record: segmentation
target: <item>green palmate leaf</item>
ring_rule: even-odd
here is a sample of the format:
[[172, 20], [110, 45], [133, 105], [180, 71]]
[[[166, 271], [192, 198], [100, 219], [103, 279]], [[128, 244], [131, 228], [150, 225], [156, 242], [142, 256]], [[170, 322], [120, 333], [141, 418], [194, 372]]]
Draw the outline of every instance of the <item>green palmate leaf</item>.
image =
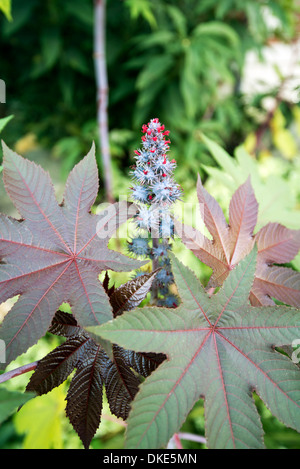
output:
[[227, 40], [233, 46], [237, 46], [239, 43], [239, 38], [238, 34], [234, 30], [234, 29], [224, 23], [216, 21], [213, 21], [205, 23], [199, 25], [194, 29], [193, 33], [195, 37], [208, 36], [213, 36], [221, 38], [223, 40]]
[[242, 146], [238, 147], [235, 151], [234, 157], [232, 157], [221, 147], [216, 143], [202, 134], [202, 138], [210, 153], [217, 163], [219, 168], [204, 166], [205, 171], [216, 181], [220, 183], [222, 187], [227, 187], [231, 193], [239, 187], [241, 182], [250, 176], [254, 191], [259, 207], [256, 229], [259, 229], [269, 222], [274, 222], [281, 223], [292, 229], [298, 229], [300, 225], [300, 212], [296, 210], [297, 201], [291, 189], [289, 182], [276, 174], [272, 174], [266, 178], [262, 178], [257, 161], [252, 158]]
[[152, 28], [156, 28], [157, 24], [155, 16], [152, 11], [153, 7], [152, 3], [148, 0], [125, 0], [126, 5], [127, 5], [130, 10], [131, 15], [133, 19], [137, 19], [140, 17], [144, 18], [149, 24]]
[[24, 437], [22, 444], [23, 449], [63, 449], [64, 423], [64, 408], [65, 404], [64, 397], [64, 385], [53, 390], [50, 394], [43, 396], [39, 396], [26, 403], [14, 417], [14, 422], [17, 432]]
[[276, 417], [287, 425], [300, 431], [300, 371], [290, 359], [276, 351], [275, 347], [290, 343], [300, 336], [300, 311], [286, 306], [255, 307], [250, 305], [248, 300], [254, 277], [256, 265], [256, 247], [232, 270], [219, 292], [210, 298], [192, 272], [172, 256], [173, 271], [182, 303], [177, 309], [155, 308], [145, 308], [127, 313], [101, 326], [92, 328], [93, 332], [126, 348], [144, 352], [158, 352], [166, 354], [168, 358], [142, 385], [134, 401], [128, 421], [127, 448], [158, 448], [164, 446], [174, 433], [178, 431], [194, 404], [200, 397], [204, 397], [207, 441], [210, 448], [263, 448], [263, 430], [252, 395], [253, 390], [257, 393]]

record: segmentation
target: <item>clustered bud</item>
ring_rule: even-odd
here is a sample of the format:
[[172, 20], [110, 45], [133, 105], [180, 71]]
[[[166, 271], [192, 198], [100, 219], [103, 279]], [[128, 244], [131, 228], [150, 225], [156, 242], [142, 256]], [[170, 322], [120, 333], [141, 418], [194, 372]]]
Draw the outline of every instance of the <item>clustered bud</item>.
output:
[[169, 307], [176, 307], [178, 303], [177, 297], [170, 293], [170, 287], [174, 281], [168, 253], [171, 248], [170, 240], [174, 237], [174, 225], [171, 211], [171, 207], [181, 196], [181, 188], [174, 180], [173, 173], [177, 165], [174, 159], [170, 161], [167, 155], [169, 148], [170, 141], [168, 137], [170, 132], [155, 118], [146, 125], [142, 125], [142, 148], [134, 151], [136, 163], [132, 168], [131, 173], [134, 183], [131, 189], [132, 193], [132, 198], [138, 208], [137, 214], [135, 218], [135, 224], [140, 233], [143, 231], [146, 236], [137, 236], [128, 244], [128, 248], [131, 253], [140, 256], [151, 258], [155, 267], [161, 268], [156, 277], [154, 288], [157, 293], [157, 304]]
[[135, 201], [139, 203], [150, 204], [172, 204], [180, 197], [181, 191], [179, 187], [175, 182], [173, 178], [173, 174], [176, 164], [175, 160], [170, 161], [167, 157], [170, 140], [164, 138], [170, 134], [156, 117], [150, 121], [147, 125], [143, 125], [142, 130], [143, 134], [142, 139], [142, 148], [135, 151], [136, 164], [133, 168], [132, 174], [135, 184], [132, 188], [132, 196]]

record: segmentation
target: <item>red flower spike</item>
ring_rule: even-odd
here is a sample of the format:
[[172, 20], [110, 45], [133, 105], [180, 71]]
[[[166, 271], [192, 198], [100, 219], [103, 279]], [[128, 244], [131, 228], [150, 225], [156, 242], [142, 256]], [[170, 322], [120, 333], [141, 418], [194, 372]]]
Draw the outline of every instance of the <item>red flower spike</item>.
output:
[[167, 130], [163, 132], [164, 133], [162, 134], [167, 136], [171, 133], [169, 132], [171, 131]]
[[153, 195], [149, 195], [148, 199], [149, 197], [149, 200], [152, 200], [153, 197], [151, 196]]
[[168, 175], [164, 173], [163, 172], [162, 176], [165, 177]]
[[157, 141], [157, 137], [156, 136], [152, 138], [153, 141]]
[[151, 149], [150, 151], [151, 153], [155, 153], [156, 150], [155, 149]]
[[144, 124], [142, 127], [142, 131], [145, 133], [148, 129], [147, 125]]
[[140, 152], [136, 150], [135, 149], [134, 153], [139, 156], [140, 154]]
[[176, 164], [176, 160], [174, 158], [173, 160], [172, 158], [171, 163]]
[[145, 170], [143, 171], [145, 175], [149, 173], [147, 172], [149, 171]]
[[144, 143], [146, 140], [146, 136], [142, 136], [141, 138]]

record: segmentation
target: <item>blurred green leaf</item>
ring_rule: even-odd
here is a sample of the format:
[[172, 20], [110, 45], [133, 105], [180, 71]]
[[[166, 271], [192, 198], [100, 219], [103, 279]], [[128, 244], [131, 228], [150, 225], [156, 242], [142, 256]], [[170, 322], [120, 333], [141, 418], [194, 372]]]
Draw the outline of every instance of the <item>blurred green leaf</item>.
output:
[[0, 132], [2, 132], [5, 127], [9, 122], [9, 121], [13, 119], [13, 117], [15, 116], [11, 115], [0, 119]]
[[88, 27], [93, 28], [94, 21], [93, 12], [93, 3], [91, 2], [83, 2], [80, 0], [65, 0], [64, 2], [65, 4], [66, 12], [76, 18]]
[[183, 38], [187, 36], [188, 26], [187, 22], [187, 18], [184, 14], [179, 8], [172, 5], [166, 5], [166, 10], [168, 14], [171, 19], [176, 30], [180, 37]]
[[172, 57], [164, 54], [162, 55], [156, 56], [152, 58], [147, 63], [140, 75], [137, 81], [137, 87], [140, 89], [147, 89], [147, 93], [148, 92], [152, 91], [147, 88], [151, 87], [156, 80], [166, 74], [172, 65], [173, 63]]
[[203, 140], [209, 150], [211, 155], [218, 164], [220, 168], [212, 168], [204, 165], [205, 171], [216, 181], [222, 186], [226, 186], [231, 195], [247, 178], [250, 174], [252, 184], [259, 206], [258, 222], [256, 228], [257, 230], [269, 222], [278, 222], [292, 229], [299, 229], [300, 223], [300, 211], [296, 209], [296, 199], [287, 180], [280, 176], [271, 174], [263, 178], [260, 174], [258, 162], [248, 154], [243, 146], [239, 146], [235, 151], [234, 157], [232, 157], [221, 147], [210, 139], [203, 135]]
[[35, 397], [35, 393], [25, 393], [14, 391], [9, 391], [2, 387], [0, 389], [0, 424], [2, 423], [11, 415], [22, 405], [31, 399]]
[[157, 26], [157, 22], [155, 16], [153, 12], [153, 6], [150, 0], [125, 0], [125, 5], [129, 8], [131, 16], [135, 21], [141, 17], [145, 19], [152, 28], [156, 28]]
[[3, 28], [3, 32], [5, 36], [10, 36], [17, 32], [27, 22], [31, 19], [32, 10], [37, 5], [37, 0], [28, 0], [25, 2], [14, 1], [12, 5], [13, 15], [13, 21], [4, 23]]
[[62, 449], [63, 445], [63, 439], [62, 435], [64, 414], [65, 402], [65, 384], [63, 384], [46, 395], [36, 397], [23, 406], [14, 419], [17, 430], [20, 434], [25, 434], [25, 438], [23, 444], [23, 449]]
[[238, 34], [234, 30], [234, 29], [224, 23], [217, 21], [213, 21], [205, 23], [199, 25], [194, 29], [193, 34], [195, 37], [212, 36], [216, 36], [229, 41], [232, 46], [237, 46], [240, 42]]

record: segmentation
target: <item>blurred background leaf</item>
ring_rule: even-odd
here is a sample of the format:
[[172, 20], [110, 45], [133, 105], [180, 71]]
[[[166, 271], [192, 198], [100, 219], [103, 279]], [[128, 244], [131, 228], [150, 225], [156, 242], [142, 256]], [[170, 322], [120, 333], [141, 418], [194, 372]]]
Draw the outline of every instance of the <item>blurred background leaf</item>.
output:
[[24, 449], [62, 449], [63, 445], [63, 438], [62, 434], [63, 430], [62, 421], [64, 416], [65, 400], [64, 384], [55, 389], [50, 393], [44, 396], [39, 396], [22, 407], [20, 411], [16, 415], [14, 420], [17, 432], [25, 435], [23, 446]]

